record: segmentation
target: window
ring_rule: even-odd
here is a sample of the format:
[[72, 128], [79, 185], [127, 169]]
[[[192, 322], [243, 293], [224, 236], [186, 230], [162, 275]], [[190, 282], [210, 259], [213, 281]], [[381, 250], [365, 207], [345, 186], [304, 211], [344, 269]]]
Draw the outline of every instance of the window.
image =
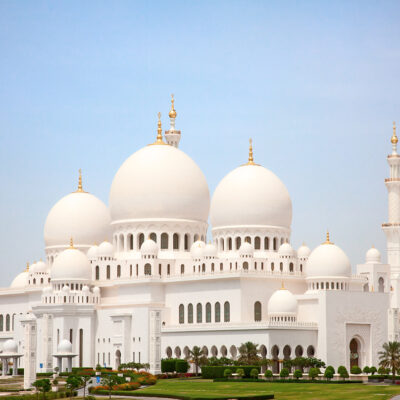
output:
[[384, 280], [381, 276], [378, 281], [378, 291], [380, 292], [384, 292]]
[[240, 248], [241, 244], [241, 239], [240, 237], [236, 237], [235, 242], [236, 250], [238, 250]]
[[254, 320], [257, 321], [261, 321], [262, 313], [261, 303], [258, 300], [254, 305]]
[[188, 323], [193, 323], [193, 306], [194, 305], [190, 304], [188, 306]]
[[170, 264], [168, 264], [167, 267], [167, 275], [170, 275]]
[[98, 280], [100, 279], [100, 273], [99, 266], [96, 266], [95, 271], [95, 279]]
[[211, 321], [211, 305], [212, 304], [208, 303], [206, 305], [206, 323], [210, 323]]
[[278, 239], [275, 237], [273, 240], [273, 250], [276, 251], [278, 246]]
[[144, 270], [144, 274], [147, 275], [151, 275], [151, 266], [148, 262], [146, 265], [145, 263]]
[[215, 322], [219, 322], [221, 321], [220, 308], [220, 304], [218, 301], [215, 305]]
[[3, 315], [0, 315], [0, 331], [3, 331], [4, 329], [4, 319]]
[[144, 234], [142, 233], [140, 233], [138, 237], [138, 249], [140, 249], [144, 241]]
[[281, 261], [280, 266], [280, 270], [282, 273], [283, 269], [283, 264]]
[[290, 263], [289, 266], [289, 271], [292, 272], [294, 271], [294, 267], [293, 263]]
[[246, 236], [244, 240], [246, 242], [251, 244], [251, 238], [248, 236]]
[[176, 232], [173, 236], [173, 250], [179, 250], [179, 236]]
[[220, 263], [220, 271], [223, 271], [223, 263]]
[[131, 277], [133, 272], [132, 269], [132, 265], [130, 265], [130, 275]]
[[232, 237], [228, 238], [228, 250], [232, 250], [232, 238], [230, 238]]
[[270, 238], [266, 237], [264, 239], [264, 248], [265, 250], [269, 250], [269, 239]]
[[261, 242], [260, 237], [255, 237], [254, 244], [255, 251], [256, 250], [260, 250], [261, 246]]
[[225, 302], [224, 305], [224, 322], [230, 322], [230, 306], [229, 302]]
[[272, 261], [271, 266], [271, 271], [274, 271], [274, 264]]
[[134, 235], [130, 234], [128, 236], [129, 249], [132, 250], [133, 250], [134, 246], [133, 245], [133, 236]]
[[185, 268], [184, 264], [181, 264], [181, 274], [184, 274], [185, 270]]
[[243, 268], [244, 270], [248, 270], [249, 269], [249, 265], [247, 261], [243, 263]]
[[168, 234], [166, 233], [162, 233], [161, 236], [161, 249], [168, 249]]
[[197, 305], [197, 323], [202, 323], [202, 306], [199, 302]]
[[182, 324], [184, 323], [184, 306], [182, 303], [179, 307], [179, 323]]
[[187, 234], [185, 234], [184, 239], [184, 248], [185, 250], [189, 250], [189, 235]]
[[156, 233], [152, 232], [154, 233], [152, 233], [149, 235], [150, 239], [154, 241], [155, 242], [157, 242], [157, 238]]
[[120, 277], [121, 275], [121, 265], [117, 265], [117, 277]]
[[110, 279], [110, 265], [107, 265], [107, 271], [106, 269], [107, 273], [107, 279]]

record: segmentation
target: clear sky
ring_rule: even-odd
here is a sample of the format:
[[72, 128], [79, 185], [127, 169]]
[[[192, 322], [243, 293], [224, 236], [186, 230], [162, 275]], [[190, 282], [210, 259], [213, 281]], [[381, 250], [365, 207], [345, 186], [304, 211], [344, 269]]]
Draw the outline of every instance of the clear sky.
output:
[[76, 189], [78, 169], [83, 168], [84, 188], [107, 202], [112, 179], [122, 162], [133, 152], [154, 140], [158, 110], [162, 112], [165, 128], [171, 92], [176, 96], [177, 126], [182, 132], [181, 148], [200, 165], [208, 181], [211, 193], [226, 174], [247, 159], [248, 138], [253, 137], [255, 161], [274, 171], [288, 187], [293, 203], [292, 244], [297, 248], [304, 240], [312, 249], [324, 240], [326, 228], [331, 231], [331, 239], [349, 254], [353, 267], [364, 260], [365, 251], [373, 244], [385, 254], [385, 240], [380, 226], [387, 218], [387, 194], [383, 179], [389, 175], [385, 157], [389, 152], [393, 120], [400, 120], [400, 1], [123, 1], [0, 1], [0, 273], [0, 286], [7, 286], [25, 264], [44, 257], [43, 227], [48, 210], [63, 196]]

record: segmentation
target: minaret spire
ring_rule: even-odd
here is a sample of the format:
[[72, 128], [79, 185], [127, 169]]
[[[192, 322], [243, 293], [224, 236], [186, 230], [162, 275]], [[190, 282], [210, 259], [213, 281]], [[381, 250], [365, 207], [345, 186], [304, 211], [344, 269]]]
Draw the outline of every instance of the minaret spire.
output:
[[392, 148], [392, 153], [393, 155], [397, 154], [397, 148], [398, 138], [396, 134], [396, 124], [397, 123], [393, 122], [393, 133], [391, 138]]
[[167, 144], [163, 141], [162, 132], [161, 115], [161, 114], [162, 113], [158, 112], [157, 133], [156, 141], [150, 145], [165, 145]]
[[174, 106], [175, 99], [173, 93], [171, 96], [171, 108], [169, 113], [170, 123], [170, 129], [166, 131], [165, 132], [166, 143], [175, 147], [178, 147], [180, 139], [180, 134], [181, 132], [175, 128], [175, 121], [177, 114], [177, 113]]

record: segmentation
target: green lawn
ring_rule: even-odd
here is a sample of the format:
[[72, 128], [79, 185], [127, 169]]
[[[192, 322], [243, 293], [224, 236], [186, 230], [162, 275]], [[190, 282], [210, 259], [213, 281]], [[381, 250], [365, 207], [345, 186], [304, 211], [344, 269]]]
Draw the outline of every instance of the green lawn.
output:
[[400, 394], [400, 386], [378, 386], [358, 384], [344, 384], [274, 383], [261, 383], [245, 382], [241, 383], [213, 382], [210, 380], [172, 380], [159, 380], [156, 385], [136, 391], [137, 394], [144, 393], [148, 394], [180, 395], [188, 396], [194, 399], [201, 397], [204, 398], [217, 399], [229, 396], [235, 399], [235, 395], [247, 395], [266, 394], [273, 393], [276, 400], [299, 400], [303, 399], [312, 400], [344, 400], [349, 399], [353, 400], [380, 399], [384, 400], [389, 399], [395, 395]]

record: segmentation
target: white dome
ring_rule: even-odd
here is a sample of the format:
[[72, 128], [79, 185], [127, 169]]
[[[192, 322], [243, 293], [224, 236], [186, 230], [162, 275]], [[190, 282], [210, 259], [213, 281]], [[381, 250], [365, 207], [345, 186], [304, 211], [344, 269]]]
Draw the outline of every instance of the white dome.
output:
[[93, 293], [96, 294], [100, 294], [100, 288], [96, 286], [96, 287], [93, 288]]
[[306, 267], [306, 277], [351, 277], [351, 265], [347, 256], [341, 248], [331, 243], [327, 243], [319, 246], [313, 250], [308, 259]]
[[284, 243], [279, 247], [278, 251], [278, 255], [281, 256], [292, 256], [294, 255], [294, 251], [292, 247], [289, 243]]
[[254, 252], [254, 248], [251, 244], [247, 242], [243, 242], [240, 247], [239, 250], [239, 255], [243, 257], [244, 256], [253, 256]]
[[373, 247], [369, 249], [366, 254], [366, 262], [369, 263], [381, 263], [381, 254], [379, 250], [374, 247]]
[[276, 175], [264, 167], [257, 165], [245, 165], [237, 168], [224, 177], [217, 187], [212, 198], [210, 213], [210, 220], [213, 228], [229, 226], [274, 226], [290, 228], [292, 217], [292, 205], [289, 193], [285, 186]]
[[271, 316], [292, 316], [297, 314], [297, 301], [295, 297], [291, 292], [286, 289], [282, 289], [275, 291], [270, 298], [268, 302], [268, 314]]
[[82, 290], [84, 293], [88, 293], [90, 290], [88, 286], [86, 285], [85, 284], [82, 288]]
[[140, 250], [142, 255], [148, 255], [157, 256], [158, 254], [159, 249], [157, 243], [153, 240], [149, 238], [142, 243]]
[[36, 260], [34, 263], [30, 265], [29, 270], [31, 273], [36, 273], [36, 268], [37, 264]]
[[98, 257], [98, 253], [99, 247], [100, 246], [94, 245], [90, 247], [87, 253], [87, 256], [89, 260], [93, 260], [97, 258]]
[[207, 243], [209, 244], [206, 244], [203, 251], [203, 255], [206, 257], [217, 257], [217, 249], [215, 245], [211, 243]]
[[89, 246], [95, 242], [99, 242], [110, 236], [110, 225], [111, 221], [108, 209], [104, 203], [92, 194], [84, 192], [74, 192], [64, 197], [56, 203], [50, 211], [45, 222], [44, 235], [46, 247], [55, 246], [64, 247], [72, 237], [77, 246]]
[[48, 294], [52, 292], [52, 287], [50, 286], [48, 286], [44, 288], [42, 292], [44, 294]]
[[114, 248], [112, 244], [111, 243], [107, 241], [103, 241], [99, 246], [98, 249], [98, 253], [97, 253], [99, 257], [113, 257], [114, 252]]
[[69, 248], [66, 250], [62, 251], [54, 261], [54, 263], [51, 269], [51, 280], [91, 280], [91, 266], [89, 261], [86, 255], [82, 252], [74, 248]]
[[10, 286], [10, 288], [22, 288], [27, 286], [28, 284], [28, 279], [29, 273], [28, 271], [24, 271], [20, 273], [15, 277]]
[[66, 339], [62, 339], [58, 345], [57, 349], [58, 353], [72, 353], [72, 345], [70, 341]]
[[62, 287], [62, 291], [65, 293], [69, 293], [70, 291], [70, 287], [67, 285], [65, 285]]
[[302, 246], [301, 245], [297, 251], [297, 254], [298, 258], [308, 258], [311, 253], [311, 251], [309, 247], [304, 244]]
[[206, 222], [208, 218], [209, 206], [209, 190], [205, 177], [199, 167], [190, 157], [180, 150], [172, 146], [166, 145], [149, 145], [132, 154], [123, 164], [115, 175], [110, 192], [110, 210], [113, 221], [129, 220], [153, 218], [166, 219], [182, 219]]
[[12, 339], [9, 339], [5, 341], [3, 345], [3, 353], [17, 353], [18, 349], [18, 346], [16, 341]]
[[47, 271], [47, 267], [45, 263], [41, 260], [35, 264], [31, 268], [32, 272], [39, 273], [46, 273]]
[[199, 240], [195, 242], [192, 245], [190, 250], [192, 258], [195, 259], [199, 259], [203, 257], [204, 253], [205, 243], [202, 241]]

